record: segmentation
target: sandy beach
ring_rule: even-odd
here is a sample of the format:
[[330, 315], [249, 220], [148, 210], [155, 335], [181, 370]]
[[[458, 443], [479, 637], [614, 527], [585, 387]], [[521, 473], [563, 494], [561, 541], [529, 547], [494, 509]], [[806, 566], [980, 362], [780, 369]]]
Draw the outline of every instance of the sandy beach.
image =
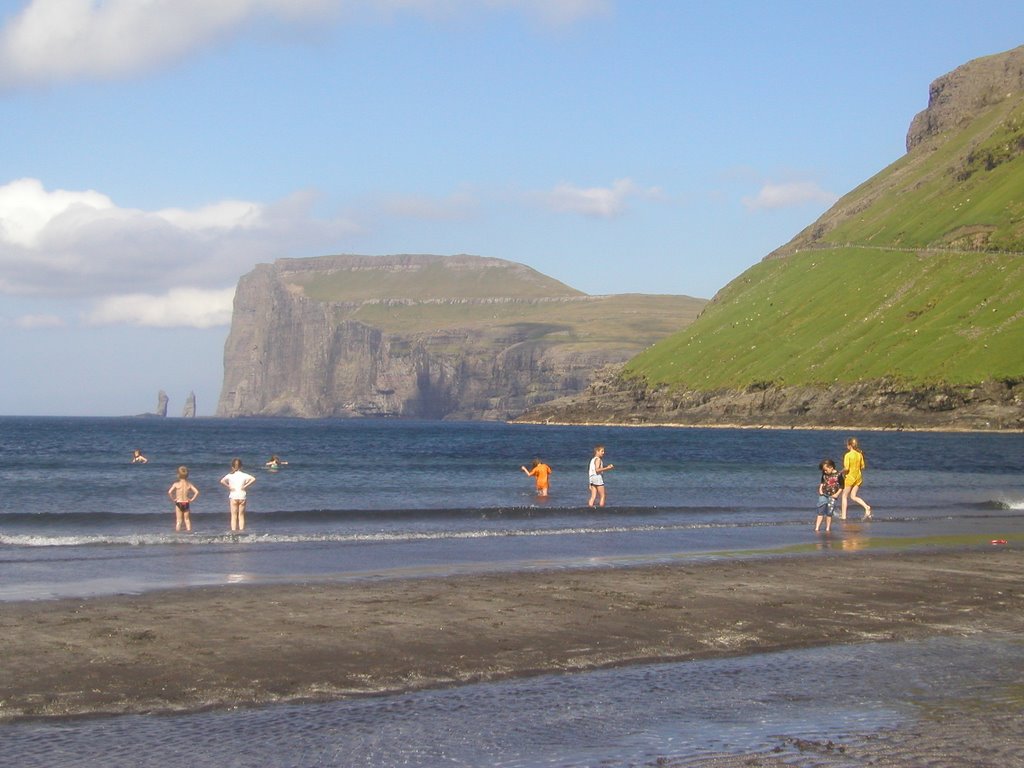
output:
[[750, 559], [628, 568], [427, 578], [369, 583], [271, 586], [235, 585], [91, 599], [3, 604], [0, 620], [5, 645], [0, 677], [0, 718], [107, 713], [180, 711], [288, 701], [308, 701], [636, 663], [705, 658], [829, 644], [885, 641], [993, 631], [1020, 633], [1024, 630], [1024, 551], [993, 546], [958, 551], [832, 554], [822, 556]]

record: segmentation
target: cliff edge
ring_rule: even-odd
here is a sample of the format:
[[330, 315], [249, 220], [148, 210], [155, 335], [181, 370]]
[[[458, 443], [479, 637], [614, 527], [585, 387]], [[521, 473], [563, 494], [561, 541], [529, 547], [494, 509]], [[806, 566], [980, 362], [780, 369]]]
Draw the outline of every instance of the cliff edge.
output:
[[216, 411], [218, 416], [403, 417], [438, 419], [508, 419], [548, 400], [582, 391], [601, 366], [626, 361], [646, 346], [692, 322], [706, 301], [683, 296], [590, 296], [515, 262], [474, 256], [403, 255], [380, 257], [344, 255], [303, 259], [284, 259], [259, 266], [241, 278], [236, 291], [231, 329], [225, 346], [223, 387]]

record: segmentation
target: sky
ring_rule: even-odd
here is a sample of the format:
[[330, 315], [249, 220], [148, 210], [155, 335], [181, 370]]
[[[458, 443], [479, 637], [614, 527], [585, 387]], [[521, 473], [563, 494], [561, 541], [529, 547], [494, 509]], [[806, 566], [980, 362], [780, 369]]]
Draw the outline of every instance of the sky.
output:
[[3, 357], [0, 415], [128, 416], [155, 410], [158, 390], [166, 390], [174, 417], [194, 390], [201, 417], [215, 414], [235, 284], [259, 262], [332, 254], [466, 253], [517, 261], [590, 294], [633, 292], [708, 297], [816, 219], [841, 196], [903, 156], [910, 119], [927, 105], [929, 83], [967, 61], [1024, 45], [1024, 2], [921, 0], [690, 2], [686, 0], [0, 0], [0, 353]]

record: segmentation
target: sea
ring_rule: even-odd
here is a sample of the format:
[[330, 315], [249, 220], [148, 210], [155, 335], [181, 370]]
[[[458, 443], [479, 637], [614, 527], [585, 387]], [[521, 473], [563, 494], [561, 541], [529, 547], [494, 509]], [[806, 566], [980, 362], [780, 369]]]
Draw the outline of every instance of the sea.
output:
[[[1021, 546], [1024, 541], [1024, 435], [1015, 433], [796, 430], [527, 425], [484, 422], [352, 420], [0, 417], [0, 602], [43, 601], [216, 585], [375, 581], [489, 572], [556, 571], [751, 557], [818, 557], [870, 549]], [[900, 662], [925, 681], [931, 668], [944, 670], [941, 696], [974, 689], [982, 679], [997, 685], [1022, 685], [1024, 672], [990, 681], [993, 657], [1024, 670], [1024, 645], [1012, 638], [966, 638], [904, 645], [898, 653], [859, 645], [857, 653], [876, 654], [880, 663], [838, 689], [831, 657], [842, 658], [844, 649], [819, 649], [719, 660], [569, 674], [314, 705], [278, 705], [238, 711], [9, 722], [0, 724], [0, 765], [379, 766], [503, 766], [696, 765], [713, 756], [770, 749], [785, 732], [807, 740], [826, 734], [870, 734], [918, 711], [922, 689], [894, 683], [886, 665]], [[821, 459], [841, 461], [849, 435], [857, 435], [868, 462], [861, 494], [874, 509], [872, 523], [834, 526], [830, 535], [813, 531]], [[246, 531], [230, 532], [227, 492], [219, 483], [236, 457], [257, 480], [249, 491]], [[192, 533], [176, 532], [168, 490], [182, 464], [201, 493], [192, 510]], [[607, 506], [588, 509], [587, 465], [596, 444], [605, 445]], [[538, 457], [553, 468], [550, 496], [539, 498], [524, 471]], [[273, 454], [288, 463], [276, 470], [264, 466]], [[135, 448], [149, 458], [146, 464], [130, 463]], [[851, 503], [848, 518], [859, 521], [861, 509]]]

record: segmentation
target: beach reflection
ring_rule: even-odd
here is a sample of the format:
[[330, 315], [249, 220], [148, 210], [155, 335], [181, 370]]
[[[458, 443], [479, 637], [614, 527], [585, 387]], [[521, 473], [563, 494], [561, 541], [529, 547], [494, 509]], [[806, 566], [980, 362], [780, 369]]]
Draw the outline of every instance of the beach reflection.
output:
[[845, 551], [857, 551], [865, 548], [868, 544], [870, 539], [863, 525], [859, 523], [848, 521], [840, 521], [843, 536], [841, 540], [841, 548]]
[[[993, 636], [837, 646], [680, 663], [646, 665], [315, 704], [298, 704], [176, 715], [71, 719], [6, 723], [0, 741], [0, 764], [22, 768], [107, 766], [221, 768], [226, 765], [354, 766], [394, 766], [483, 765], [513, 767], [623, 765], [750, 765], [754, 752], [793, 765], [842, 768], [877, 763], [880, 753], [902, 752], [901, 759], [886, 765], [953, 765], [931, 753], [952, 754], [941, 733], [922, 738], [922, 723], [942, 712], [949, 712], [947, 728], [966, 723], [947, 740], [962, 745], [976, 731], [985, 741], [986, 753], [966, 751], [956, 757], [957, 766], [1019, 765], [1020, 691], [1024, 685], [1024, 646], [1013, 637]], [[744, 761], [719, 763], [726, 755]], [[847, 663], [854, 650], [859, 664]]]

